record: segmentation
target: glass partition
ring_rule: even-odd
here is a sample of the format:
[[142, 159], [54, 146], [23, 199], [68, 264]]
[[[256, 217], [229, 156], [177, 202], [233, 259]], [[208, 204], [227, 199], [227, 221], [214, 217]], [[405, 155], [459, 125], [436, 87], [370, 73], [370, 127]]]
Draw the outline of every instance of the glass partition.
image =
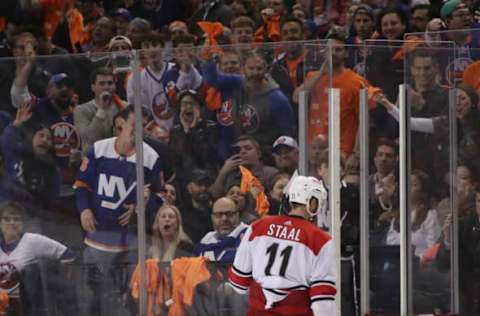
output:
[[439, 268], [439, 260], [451, 259], [448, 257], [432, 261], [432, 255], [438, 248], [443, 246], [442, 228], [454, 204], [451, 185], [455, 181], [453, 165], [455, 158], [455, 149], [452, 140], [456, 143], [454, 123], [455, 119], [456, 99], [455, 82], [451, 80], [451, 73], [442, 69], [446, 65], [454, 64], [456, 59], [453, 43], [432, 43], [428, 45], [420, 45], [413, 49], [406, 60], [405, 67], [407, 90], [406, 104], [408, 109], [410, 147], [409, 151], [410, 159], [408, 195], [408, 211], [410, 218], [412, 283], [412, 307], [414, 313], [452, 312], [451, 299], [454, 294], [449, 271]]
[[[370, 208], [370, 312], [396, 314], [399, 310], [398, 200], [398, 119], [388, 106], [397, 102], [398, 84], [407, 83], [407, 104], [411, 111], [411, 130], [416, 116], [428, 119], [435, 132], [412, 132], [410, 209], [419, 201], [414, 186], [423, 173], [415, 173], [418, 168], [430, 177], [429, 205], [436, 210], [440, 225], [456, 199], [463, 199], [462, 193], [452, 196], [456, 183], [460, 192], [469, 192], [465, 167], [456, 170], [457, 183], [453, 181], [451, 141], [456, 141], [452, 101], [463, 93], [453, 89], [450, 72], [441, 68], [455, 61], [453, 51], [446, 46], [412, 47], [405, 43], [368, 43], [362, 47], [346, 46], [336, 40], [316, 42], [287, 42], [263, 45], [194, 47], [188, 40], [171, 49], [163, 49], [158, 38], [147, 38], [138, 52], [119, 51], [100, 54], [68, 55], [0, 60], [1, 151], [2, 155], [0, 228], [3, 240], [0, 268], [9, 278], [10, 313], [23, 309], [23, 314], [48, 315], [76, 314], [135, 315], [139, 310], [140, 284], [139, 247], [145, 255], [146, 294], [156, 290], [157, 300], [146, 299], [147, 311], [166, 311], [181, 307], [171, 303], [179, 286], [175, 281], [184, 262], [174, 259], [202, 255], [210, 260], [201, 262], [203, 271], [194, 292], [195, 302], [211, 302], [209, 309], [199, 309], [200, 304], [187, 307], [197, 314], [246, 314], [247, 297], [236, 296], [226, 284], [226, 270], [236, 251], [214, 251], [201, 240], [213, 231], [241, 232], [248, 224], [267, 213], [274, 215], [289, 212], [282, 190], [304, 157], [305, 173], [320, 178], [331, 195], [329, 169], [342, 169], [342, 185], [340, 189], [342, 315], [354, 315], [359, 312], [360, 246], [359, 158], [360, 90], [366, 88], [369, 113]], [[413, 292], [426, 298], [414, 302], [414, 312], [450, 311], [449, 253], [439, 271], [435, 262], [413, 255]], [[235, 213], [215, 215], [215, 201], [228, 196], [235, 205]], [[327, 203], [315, 220], [320, 227], [332, 232], [332, 214]], [[461, 136], [458, 143], [466, 165], [475, 164], [468, 139]], [[257, 179], [245, 190], [239, 166], [243, 166]], [[340, 123], [339, 144], [329, 143], [331, 123]], [[14, 257], [20, 247], [30, 247], [31, 258]], [[263, 192], [270, 206], [259, 209], [259, 191]], [[420, 86], [434, 83], [435, 91], [419, 93]], [[335, 122], [329, 117], [332, 106], [338, 109], [340, 119]], [[458, 119], [460, 134], [472, 131]], [[338, 145], [340, 155], [332, 162], [331, 152]], [[168, 236], [175, 236], [176, 247], [169, 247]], [[419, 227], [414, 220], [412, 242]], [[135, 147], [136, 135], [144, 144]], [[229, 217], [228, 226], [218, 222]], [[432, 114], [420, 112], [431, 107]], [[427, 211], [423, 221], [432, 218]]]
[[[447, 166], [447, 155], [450, 154], [450, 175], [448, 180], [443, 179], [442, 183], [447, 182], [447, 186], [442, 188], [448, 193], [437, 205], [440, 222], [445, 228], [441, 237], [442, 243], [439, 251], [440, 261], [440, 268], [450, 274], [451, 278], [450, 285], [456, 295], [451, 295], [451, 302], [452, 310], [461, 314], [468, 314], [475, 313], [476, 308], [475, 297], [476, 282], [471, 281], [474, 274], [468, 267], [472, 262], [465, 257], [469, 250], [467, 237], [460, 232], [472, 229], [470, 220], [477, 217], [478, 211], [474, 204], [476, 197], [476, 190], [474, 185], [478, 180], [478, 166], [474, 157], [480, 148], [475, 136], [478, 132], [478, 127], [470, 128], [478, 125], [478, 77], [477, 72], [479, 55], [478, 42], [479, 30], [473, 29], [434, 32], [430, 33], [428, 38], [449, 40], [455, 42], [455, 54], [453, 62], [442, 64], [442, 69], [451, 89], [450, 114], [449, 112], [450, 126], [444, 121], [438, 120], [434, 126], [435, 131], [442, 130], [440, 141], [444, 144], [443, 148], [438, 146], [437, 151], [442, 151], [445, 147], [449, 149], [441, 158], [436, 160]], [[450, 141], [448, 147], [446, 140], [450, 136]], [[443, 121], [442, 128], [437, 124]], [[419, 36], [419, 34], [412, 34], [408, 36]]]

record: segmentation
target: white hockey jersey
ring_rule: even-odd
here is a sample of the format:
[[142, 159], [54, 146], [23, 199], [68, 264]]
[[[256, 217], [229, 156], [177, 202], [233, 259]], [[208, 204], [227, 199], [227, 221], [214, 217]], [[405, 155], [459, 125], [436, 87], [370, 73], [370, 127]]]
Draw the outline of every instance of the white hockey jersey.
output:
[[235, 290], [240, 293], [246, 293], [250, 286], [250, 296], [249, 307], [250, 311], [263, 311], [270, 310], [281, 315], [328, 315], [334, 313], [335, 309], [336, 279], [335, 260], [335, 248], [331, 237], [308, 220], [294, 216], [267, 216], [253, 223], [247, 230], [237, 251], [234, 262], [229, 272], [230, 283]]

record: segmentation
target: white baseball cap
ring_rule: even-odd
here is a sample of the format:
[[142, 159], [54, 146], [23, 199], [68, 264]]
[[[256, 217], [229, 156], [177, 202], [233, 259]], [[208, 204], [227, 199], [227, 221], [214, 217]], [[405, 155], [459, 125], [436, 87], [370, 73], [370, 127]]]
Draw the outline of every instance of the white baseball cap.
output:
[[280, 146], [284, 146], [289, 147], [294, 149], [298, 149], [298, 144], [296, 140], [291, 137], [287, 136], [280, 136], [273, 144], [273, 150], [274, 152], [280, 148]]

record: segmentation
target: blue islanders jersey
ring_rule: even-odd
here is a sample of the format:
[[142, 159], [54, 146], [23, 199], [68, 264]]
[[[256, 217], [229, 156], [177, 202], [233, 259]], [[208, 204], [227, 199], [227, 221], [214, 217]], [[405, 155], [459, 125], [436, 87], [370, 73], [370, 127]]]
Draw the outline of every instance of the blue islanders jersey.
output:
[[207, 258], [212, 261], [227, 262], [233, 262], [235, 257], [236, 251], [245, 232], [248, 227], [248, 225], [242, 222], [228, 235], [223, 237], [219, 237], [216, 231], [209, 232], [205, 235], [197, 246], [195, 250], [195, 254], [199, 256], [203, 256]]
[[[119, 155], [115, 149], [116, 137], [97, 141], [82, 162], [75, 183], [75, 191], [77, 207], [80, 213], [89, 207], [93, 212], [97, 223], [95, 232], [87, 232], [85, 240], [86, 244], [97, 249], [113, 252], [125, 251], [136, 245], [136, 232], [129, 233], [128, 226], [121, 226], [118, 222], [118, 217], [127, 211], [125, 204], [136, 204], [136, 154], [126, 157]], [[163, 189], [163, 172], [158, 154], [147, 144], [143, 142], [144, 160], [144, 171], [145, 185], [150, 184], [151, 196], [149, 203], [158, 197], [155, 193], [160, 193]]]

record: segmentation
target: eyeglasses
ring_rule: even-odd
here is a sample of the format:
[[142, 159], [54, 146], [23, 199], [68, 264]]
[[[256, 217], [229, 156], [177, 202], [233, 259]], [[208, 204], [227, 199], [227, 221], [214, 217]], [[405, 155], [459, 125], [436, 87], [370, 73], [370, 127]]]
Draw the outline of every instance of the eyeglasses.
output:
[[22, 221], [22, 218], [19, 216], [3, 216], [2, 219], [5, 222], [17, 222], [17, 223]]
[[220, 219], [224, 216], [227, 216], [225, 217], [230, 218], [236, 215], [237, 211], [235, 210], [227, 210], [229, 211], [217, 212], [213, 213], [212, 211], [212, 216], [216, 218], [216, 219]]
[[452, 17], [461, 18], [461, 19], [465, 18], [469, 17], [468, 18], [472, 16], [471, 12], [467, 9], [467, 10], [458, 11], [458, 12], [451, 15]]

